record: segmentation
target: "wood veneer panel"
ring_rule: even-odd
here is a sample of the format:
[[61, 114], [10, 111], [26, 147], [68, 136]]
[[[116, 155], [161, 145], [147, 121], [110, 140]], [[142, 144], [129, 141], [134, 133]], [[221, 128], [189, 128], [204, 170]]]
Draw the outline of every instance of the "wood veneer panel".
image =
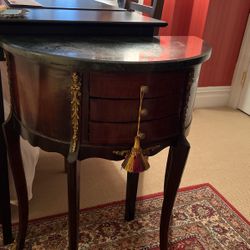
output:
[[94, 73], [90, 74], [90, 96], [94, 97], [113, 98], [139, 98], [140, 90], [140, 86], [145, 85], [149, 87], [149, 91], [145, 94], [145, 98], [160, 97], [177, 91], [181, 89], [181, 85], [185, 82], [185, 70], [182, 75], [180, 71], [170, 71], [167, 73], [162, 72], [158, 73], [135, 73], [131, 74], [125, 73]]
[[[103, 145], [108, 144], [110, 145], [115, 144], [124, 144], [133, 143], [135, 135], [136, 135], [137, 123], [105, 123], [89, 122], [89, 144], [101, 144]], [[179, 115], [174, 115], [162, 119], [146, 122], [141, 122], [141, 132], [145, 134], [145, 138], [143, 142], [151, 141], [156, 141], [176, 135], [179, 131]]]
[[[90, 121], [117, 122], [137, 122], [138, 116], [139, 100], [135, 100], [103, 99], [95, 99], [91, 98], [90, 101]], [[148, 99], [144, 99], [143, 104], [143, 109], [146, 110], [146, 114], [141, 116], [142, 121], [149, 120], [158, 119], [180, 112], [181, 102], [181, 94], [172, 94], [160, 98]], [[179, 92], [182, 93], [182, 91]]]
[[70, 120], [70, 94], [71, 72], [54, 67], [41, 64], [38, 63], [20, 56], [14, 56], [10, 62], [15, 73], [12, 76], [12, 85], [15, 108], [15, 112], [18, 118], [24, 126], [37, 132], [56, 139], [66, 140], [70, 140], [71, 127]]

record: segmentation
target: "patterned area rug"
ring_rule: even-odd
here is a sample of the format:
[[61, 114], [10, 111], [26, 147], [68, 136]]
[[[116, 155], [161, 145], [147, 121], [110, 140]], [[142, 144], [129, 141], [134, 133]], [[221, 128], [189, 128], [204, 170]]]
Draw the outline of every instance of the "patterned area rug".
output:
[[[170, 235], [170, 240], [169, 249], [174, 250], [181, 249], [188, 250], [220, 249], [237, 250], [245, 250], [250, 249], [250, 223], [234, 208], [209, 184], [199, 185], [180, 189], [175, 204]], [[161, 194], [138, 198], [137, 206], [136, 219], [130, 222], [125, 222], [123, 218], [124, 210], [124, 202], [119, 202], [88, 209], [82, 210], [80, 216], [80, 240], [79, 249], [91, 249], [110, 250], [114, 249], [131, 250], [141, 249], [145, 250], [152, 249], [159, 249], [159, 227], [162, 198]], [[62, 215], [36, 220], [30, 222], [26, 244], [26, 249], [39, 250], [45, 249], [50, 250], [57, 250], [67, 249], [67, 219], [66, 215]], [[1, 250], [10, 249], [14, 246], [9, 245], [8, 247], [0, 247]]]

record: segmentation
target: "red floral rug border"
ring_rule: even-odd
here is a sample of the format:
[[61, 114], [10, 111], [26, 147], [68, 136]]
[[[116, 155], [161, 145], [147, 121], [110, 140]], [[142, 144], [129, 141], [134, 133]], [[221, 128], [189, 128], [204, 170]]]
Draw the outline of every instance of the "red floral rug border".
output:
[[[201, 183], [203, 184], [198, 184], [185, 187], [178, 188], [178, 192], [182, 192], [189, 191], [203, 187], [207, 186], [211, 188], [230, 208], [243, 220], [249, 225], [250, 225], [250, 220], [249, 220], [240, 213], [224, 196], [214, 187], [209, 183]], [[124, 200], [118, 200], [120, 201], [115, 201], [94, 206], [81, 209], [80, 211], [84, 211], [88, 210], [88, 211], [96, 209], [114, 205], [118, 205], [123, 203], [126, 201]], [[35, 223], [41, 221], [45, 219], [49, 219], [58, 217], [66, 215], [68, 213], [60, 213], [58, 214], [46, 216], [40, 218], [36, 218], [29, 221]], [[157, 193], [140, 196], [136, 197], [138, 201], [152, 198], [161, 197], [163, 194], [163, 192], [159, 192]], [[16, 226], [17, 223], [12, 224]]]
[[240, 211], [235, 208], [221, 193], [214, 187], [209, 183], [202, 183], [204, 184], [199, 184], [186, 187], [179, 188], [179, 192], [187, 191], [195, 189], [206, 186], [209, 186], [223, 201], [242, 219], [249, 225], [250, 225], [250, 220], [248, 220], [245, 216], [240, 213]]
[[[169, 235], [169, 250], [186, 249], [195, 249], [199, 250], [212, 249], [231, 249], [250, 250], [249, 226], [250, 222], [209, 183], [204, 183], [180, 188], [176, 201], [171, 225]], [[159, 227], [163, 192], [153, 194], [141, 196], [137, 198], [137, 215], [136, 219], [130, 222], [124, 222], [123, 214], [124, 204], [124, 200], [117, 201], [82, 209], [80, 215], [80, 232], [79, 249], [104, 250], [115, 250], [120, 249], [129, 250], [133, 249], [138, 250], [146, 249], [155, 250], [159, 250]], [[31, 249], [38, 250], [45, 249], [56, 250], [54, 249], [66, 250], [68, 246], [67, 235], [67, 213], [64, 213], [31, 220], [26, 241], [26, 249]], [[13, 249], [13, 244], [5, 247], [0, 247], [1, 250]], [[16, 224], [13, 228], [15, 234], [17, 231]]]

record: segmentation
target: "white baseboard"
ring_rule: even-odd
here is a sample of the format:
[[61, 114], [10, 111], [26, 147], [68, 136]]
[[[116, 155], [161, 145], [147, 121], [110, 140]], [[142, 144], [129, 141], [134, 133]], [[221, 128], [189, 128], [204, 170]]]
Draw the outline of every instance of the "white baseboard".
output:
[[193, 107], [198, 108], [206, 108], [217, 107], [228, 106], [228, 102], [230, 94], [231, 86], [217, 86], [213, 87], [198, 87], [196, 95], [195, 106]]

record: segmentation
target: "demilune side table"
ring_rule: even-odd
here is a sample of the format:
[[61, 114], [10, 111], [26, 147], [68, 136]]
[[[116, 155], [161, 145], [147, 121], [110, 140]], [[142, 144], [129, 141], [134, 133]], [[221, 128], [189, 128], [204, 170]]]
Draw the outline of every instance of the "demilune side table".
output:
[[[162, 210], [160, 228], [160, 249], [167, 249], [169, 223], [176, 194], [188, 154], [190, 146], [186, 138], [191, 123], [192, 111], [200, 68], [201, 64], [210, 57], [211, 48], [202, 40], [196, 37], [108, 37], [72, 37], [68, 38], [42, 37], [2, 36], [0, 42], [6, 56], [10, 87], [12, 108], [10, 116], [4, 124], [9, 161], [12, 170], [18, 197], [19, 207], [19, 232], [17, 240], [17, 249], [24, 248], [28, 219], [28, 203], [26, 186], [20, 151], [19, 139], [20, 135], [27, 140], [34, 146], [38, 146], [44, 150], [61, 153], [65, 158], [68, 179], [69, 229], [69, 249], [77, 249], [78, 243], [79, 205], [79, 168], [77, 161], [92, 157], [99, 157], [112, 160], [120, 160], [125, 158], [132, 147], [138, 131], [138, 107], [141, 106], [140, 121], [140, 131], [144, 136], [141, 140], [141, 152], [147, 156], [154, 155], [164, 148], [170, 146], [167, 162], [164, 190], [164, 200]], [[130, 220], [134, 218], [137, 187], [139, 175], [139, 171], [130, 171], [127, 176], [127, 185], [125, 219]], [[142, 87], [147, 89], [142, 99], [140, 94]]]

